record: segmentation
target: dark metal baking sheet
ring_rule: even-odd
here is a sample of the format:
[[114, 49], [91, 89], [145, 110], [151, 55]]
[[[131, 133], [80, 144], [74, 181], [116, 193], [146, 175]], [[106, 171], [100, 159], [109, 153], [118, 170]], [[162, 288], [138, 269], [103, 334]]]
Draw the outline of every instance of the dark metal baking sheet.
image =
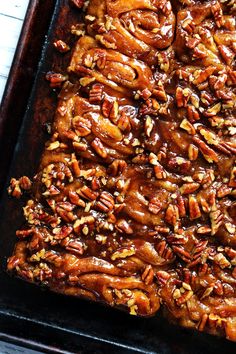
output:
[[[220, 351], [229, 354], [235, 352], [235, 344], [222, 339], [176, 327], [171, 325], [159, 315], [152, 318], [137, 318], [111, 308], [77, 299], [55, 294], [11, 277], [5, 271], [6, 259], [11, 253], [15, 240], [15, 231], [23, 222], [22, 212], [20, 206], [24, 203], [8, 198], [6, 191], [6, 181], [0, 207], [0, 312], [0, 341], [48, 353], [149, 353], [172, 354], [176, 353], [183, 354], [214, 354]], [[77, 22], [80, 15], [77, 10], [69, 10], [68, 0], [32, 0], [27, 17], [28, 22], [24, 27], [20, 42], [6, 92], [4, 104], [1, 115], [1, 178], [2, 182], [14, 147], [14, 154], [7, 180], [12, 176], [18, 177], [24, 174], [31, 176], [36, 172], [40, 154], [47, 136], [42, 128], [43, 124], [52, 118], [56, 103], [56, 95], [49, 88], [44, 79], [45, 73], [49, 70], [65, 70], [70, 54], [62, 56], [55, 53], [52, 46], [53, 38], [61, 38], [67, 41], [73, 41], [68, 31], [68, 23], [73, 24]], [[20, 102], [20, 107], [16, 108], [16, 97]], [[38, 70], [36, 76], [34, 72], [38, 63]], [[16, 124], [13, 130], [12, 125], [16, 119]], [[36, 30], [38, 39], [34, 38]], [[11, 116], [15, 111], [16, 117]]]
[[55, 4], [55, 0], [48, 0], [44, 1], [36, 0], [30, 0], [26, 16], [19, 40], [18, 44], [2, 101], [0, 109], [0, 193], [2, 189], [3, 182], [8, 170], [18, 134], [25, 111], [34, 80], [42, 49], [51, 19]]

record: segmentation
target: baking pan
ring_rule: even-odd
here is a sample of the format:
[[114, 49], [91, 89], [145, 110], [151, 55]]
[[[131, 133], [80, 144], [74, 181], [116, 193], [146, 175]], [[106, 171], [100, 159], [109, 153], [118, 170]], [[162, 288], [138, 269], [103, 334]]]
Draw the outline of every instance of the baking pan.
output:
[[8, 173], [3, 190], [0, 209], [0, 259], [1, 263], [0, 272], [0, 340], [16, 348], [25, 347], [32, 351], [47, 353], [132, 353], [195, 354], [224, 352], [228, 354], [235, 353], [235, 343], [205, 334], [197, 333], [171, 325], [160, 314], [151, 318], [138, 318], [111, 308], [87, 301], [55, 294], [15, 278], [10, 277], [6, 272], [6, 258], [11, 254], [15, 240], [15, 230], [20, 227], [23, 221], [21, 207], [24, 202], [11, 199], [7, 196], [6, 187], [9, 182], [10, 176], [18, 177], [25, 174], [31, 177], [35, 174], [44, 142], [48, 137], [43, 126], [52, 120], [53, 114], [56, 104], [56, 93], [49, 88], [44, 78], [48, 70], [64, 72], [69, 59], [70, 54], [62, 55], [56, 53], [53, 48], [52, 43], [55, 38], [64, 39], [72, 45], [74, 40], [71, 35], [69, 29], [70, 25], [77, 23], [81, 14], [75, 9], [69, 8], [67, 0], [49, 1], [32, 0], [30, 4], [27, 16], [27, 21], [24, 26], [5, 95], [2, 109], [0, 130], [1, 136], [1, 184]]
[[43, 1], [37, 0], [31, 0], [29, 4], [25, 20], [19, 40], [18, 45], [13, 61], [0, 109], [0, 192], [2, 188], [4, 179], [7, 173], [18, 134], [27, 104], [34, 80], [45, 39], [52, 16], [55, 2], [52, 0]]

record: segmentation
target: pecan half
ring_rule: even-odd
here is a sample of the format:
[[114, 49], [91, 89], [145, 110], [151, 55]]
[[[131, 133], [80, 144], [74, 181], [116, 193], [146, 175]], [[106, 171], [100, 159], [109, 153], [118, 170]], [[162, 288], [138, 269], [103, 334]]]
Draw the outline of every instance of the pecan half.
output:
[[103, 144], [99, 138], [95, 138], [92, 142], [91, 145], [94, 149], [96, 153], [104, 159], [106, 159], [108, 155], [106, 150]]
[[114, 209], [114, 205], [115, 205], [114, 199], [111, 194], [105, 191], [103, 191], [100, 196], [96, 204], [96, 207], [103, 212], [107, 213], [108, 212], [112, 211]]
[[54, 46], [59, 52], [64, 53], [68, 52], [70, 49], [69, 45], [67, 45], [64, 41], [60, 40], [56, 40], [53, 44]]
[[55, 88], [61, 87], [63, 83], [64, 82], [69, 78], [67, 77], [69, 76], [58, 73], [56, 73], [51, 71], [46, 74], [46, 80], [50, 81], [50, 87]]

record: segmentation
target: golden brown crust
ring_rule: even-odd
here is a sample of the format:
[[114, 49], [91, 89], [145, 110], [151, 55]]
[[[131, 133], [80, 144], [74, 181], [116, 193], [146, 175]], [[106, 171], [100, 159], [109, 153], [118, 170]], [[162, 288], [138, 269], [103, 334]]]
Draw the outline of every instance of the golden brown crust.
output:
[[[51, 138], [46, 145], [38, 172], [33, 184], [25, 177], [12, 181], [8, 192], [17, 197], [30, 188], [33, 194], [23, 210], [28, 226], [16, 232], [20, 240], [16, 245], [13, 256], [8, 259], [8, 269], [29, 281], [45, 285], [57, 292], [106, 302], [110, 305], [128, 308], [131, 314], [146, 316], [154, 314], [162, 304], [163, 311], [171, 320], [184, 326], [224, 336], [231, 340], [236, 340], [236, 211], [236, 168], [235, 164], [236, 146], [235, 134], [236, 70], [235, 63], [236, 41], [235, 7], [233, 1], [155, 0], [91, 0], [86, 12], [86, 34], [79, 39], [74, 49], [68, 71], [78, 81], [73, 85], [67, 81], [61, 90]], [[54, 87], [67, 79], [50, 73], [48, 77]]]

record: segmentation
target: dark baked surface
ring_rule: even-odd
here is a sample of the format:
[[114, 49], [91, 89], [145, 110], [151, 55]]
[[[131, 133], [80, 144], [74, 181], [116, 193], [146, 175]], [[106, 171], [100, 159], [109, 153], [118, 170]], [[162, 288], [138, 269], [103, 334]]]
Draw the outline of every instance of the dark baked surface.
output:
[[[8, 259], [8, 270], [31, 282], [45, 285], [57, 292], [86, 298], [125, 308], [133, 315], [149, 316], [155, 314], [161, 306], [164, 315], [180, 325], [224, 336], [231, 340], [236, 340], [236, 205], [236, 168], [235, 164], [236, 142], [236, 88], [236, 5], [234, 1], [154, 0], [91, 0], [88, 4], [75, 0], [73, 4], [79, 7], [85, 5], [85, 25], [72, 29], [79, 37], [68, 68], [69, 79], [60, 74], [50, 73], [46, 76], [53, 88], [62, 85], [51, 138], [46, 144], [37, 175], [32, 182], [26, 176], [11, 180], [9, 193], [19, 198], [25, 189], [30, 192], [30, 198], [24, 208], [26, 225], [16, 232], [18, 238], [13, 255]], [[63, 53], [70, 49], [65, 43], [58, 41], [53, 45]]]

